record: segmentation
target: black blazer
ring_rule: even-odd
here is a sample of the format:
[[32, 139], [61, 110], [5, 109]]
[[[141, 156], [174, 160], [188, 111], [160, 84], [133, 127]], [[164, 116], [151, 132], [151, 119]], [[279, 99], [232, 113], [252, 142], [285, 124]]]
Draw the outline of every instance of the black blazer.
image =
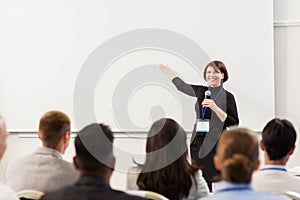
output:
[[129, 195], [123, 192], [112, 189], [109, 184], [103, 179], [99, 177], [93, 176], [82, 176], [74, 185], [68, 186], [52, 192], [47, 193], [43, 196], [42, 196], [41, 200], [145, 200], [145, 198], [134, 196]]

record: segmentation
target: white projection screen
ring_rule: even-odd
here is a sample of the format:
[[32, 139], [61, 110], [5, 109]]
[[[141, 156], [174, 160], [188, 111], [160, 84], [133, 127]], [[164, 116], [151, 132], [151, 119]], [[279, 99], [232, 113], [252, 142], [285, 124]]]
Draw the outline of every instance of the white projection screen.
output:
[[78, 130], [89, 123], [97, 121], [109, 124], [114, 131], [137, 132], [147, 131], [153, 121], [163, 117], [170, 117], [177, 120], [188, 131], [192, 131], [195, 115], [194, 105], [196, 99], [180, 93], [171, 82], [158, 68], [159, 63], [168, 63], [182, 79], [189, 83], [198, 84], [205, 84], [202, 73], [206, 63], [211, 59], [222, 60], [229, 70], [229, 79], [223, 87], [235, 95], [240, 119], [240, 125], [260, 131], [265, 122], [275, 116], [274, 98], [273, 27], [273, 1], [251, 0], [247, 1], [233, 0], [214, 0], [168, 1], [154, 0], [150, 1], [136, 0], [119, 1], [115, 0], [106, 1], [86, 0], [88, 1], [50, 0], [41, 1], [3, 0], [0, 4], [0, 97], [0, 114], [6, 118], [8, 129], [13, 132], [28, 132], [37, 131], [39, 119], [44, 112], [54, 109], [64, 111], [71, 117], [73, 130]]

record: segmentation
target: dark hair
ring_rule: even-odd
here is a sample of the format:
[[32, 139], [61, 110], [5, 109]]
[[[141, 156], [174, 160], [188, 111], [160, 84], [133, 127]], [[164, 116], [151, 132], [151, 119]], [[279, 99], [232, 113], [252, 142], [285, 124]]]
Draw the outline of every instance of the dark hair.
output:
[[[146, 145], [146, 160], [138, 179], [137, 184], [141, 190], [149, 190], [160, 193], [170, 199], [175, 200], [181, 199], [188, 196], [190, 188], [192, 184], [192, 178], [197, 170], [197, 169], [191, 166], [187, 160], [188, 152], [186, 141], [186, 133], [180, 125], [175, 121], [171, 119], [166, 119], [165, 118], [154, 122], [148, 134]], [[174, 155], [181, 155], [174, 162]], [[157, 170], [157, 165], [166, 166]], [[158, 150], [162, 152], [157, 153]]]
[[206, 76], [207, 68], [210, 67], [214, 67], [212, 68], [216, 71], [221, 71], [219, 72], [224, 73], [223, 83], [227, 81], [229, 77], [228, 74], [227, 70], [223, 62], [219, 61], [213, 61], [209, 62], [206, 66], [204, 70], [203, 76], [206, 81]]
[[296, 131], [293, 126], [292, 123], [287, 120], [283, 119], [283, 120], [276, 118], [268, 122], [264, 128], [262, 132], [262, 138], [265, 148], [270, 160], [277, 160], [281, 159], [288, 154], [290, 150], [294, 147], [296, 140]]
[[80, 131], [79, 132], [75, 139], [76, 161], [78, 168], [83, 171], [90, 172], [99, 172], [104, 174], [108, 169], [112, 168], [113, 154], [113, 141], [114, 139], [113, 134], [109, 127], [103, 124], [98, 124], [94, 123], [87, 126]]
[[39, 131], [41, 139], [47, 146], [48, 147], [52, 148], [56, 148], [63, 135], [64, 134], [69, 131], [70, 131], [70, 120], [68, 116], [64, 113], [60, 111], [49, 111], [42, 116], [39, 123]]
[[241, 183], [246, 184], [250, 183], [252, 174], [255, 169], [256, 165], [258, 161], [258, 157], [259, 153], [257, 136], [251, 130], [243, 128], [235, 128], [235, 129], [224, 131], [219, 140], [217, 147], [217, 155], [222, 165], [221, 174], [221, 179], [234, 183]]

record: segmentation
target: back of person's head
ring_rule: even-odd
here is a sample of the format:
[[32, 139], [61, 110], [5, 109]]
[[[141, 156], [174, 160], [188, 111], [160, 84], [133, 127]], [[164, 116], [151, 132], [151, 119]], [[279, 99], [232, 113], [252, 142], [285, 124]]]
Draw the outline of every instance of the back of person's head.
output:
[[74, 159], [76, 166], [81, 172], [85, 174], [92, 173], [101, 175], [106, 176], [107, 172], [112, 170], [114, 166], [113, 145], [113, 141], [114, 139], [113, 134], [109, 127], [103, 124], [98, 124], [94, 123], [87, 126], [80, 131], [79, 132], [75, 139], [75, 145], [76, 155]]
[[140, 189], [157, 192], [171, 199], [181, 199], [184, 197], [188, 196], [189, 190], [191, 186], [191, 177], [196, 169], [192, 168], [187, 159], [188, 151], [186, 140], [186, 133], [180, 125], [175, 120], [163, 118], [153, 123], [148, 133], [148, 136], [146, 144], [146, 158], [145, 163], [139, 176], [137, 182]]
[[248, 129], [244, 128], [234, 128], [234, 129], [226, 131], [222, 133], [217, 146], [217, 152], [215, 158], [215, 164], [217, 169], [221, 170], [221, 179], [230, 182], [239, 184], [241, 183], [246, 184], [250, 183], [252, 174], [254, 170], [258, 168], [259, 163], [258, 158], [259, 153], [258, 142], [257, 137], [254, 132]]
[[0, 159], [1, 159], [6, 149], [7, 145], [6, 141], [7, 135], [6, 125], [5, 122], [4, 118], [0, 115]]
[[66, 140], [65, 143], [66, 143], [64, 148], [63, 149], [63, 153], [68, 144], [70, 132], [70, 120], [68, 116], [64, 113], [60, 111], [49, 111], [44, 114], [41, 118], [39, 124], [39, 136], [42, 141], [44, 146], [55, 149], [57, 148], [60, 142], [65, 135]]
[[[147, 153], [154, 152], [158, 150], [162, 150], [163, 155], [159, 155], [159, 157], [153, 157], [162, 160], [162, 162], [167, 162], [173, 159], [174, 154], [178, 155], [182, 155], [181, 158], [187, 156], [188, 150], [186, 142], [186, 133], [184, 130], [175, 120], [167, 118], [163, 118], [153, 123], [148, 133], [146, 144], [146, 151], [147, 155], [152, 155]], [[152, 157], [148, 157], [150, 159], [154, 159]], [[165, 158], [161, 158], [164, 156]]]
[[262, 139], [264, 147], [267, 153], [270, 160], [279, 160], [288, 155], [291, 150], [295, 147], [296, 137], [296, 131], [291, 122], [287, 121], [289, 120], [275, 118], [268, 122], [264, 128], [262, 132]]

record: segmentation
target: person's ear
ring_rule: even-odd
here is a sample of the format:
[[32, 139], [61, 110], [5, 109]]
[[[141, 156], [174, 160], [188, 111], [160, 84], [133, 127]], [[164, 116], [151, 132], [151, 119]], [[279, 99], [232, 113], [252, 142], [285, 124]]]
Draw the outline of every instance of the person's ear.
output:
[[295, 144], [291, 149], [288, 154], [289, 154], [289, 156], [293, 154], [296, 147]]
[[224, 73], [221, 73], [221, 79], [224, 79], [224, 75], [225, 77]]
[[216, 169], [220, 171], [221, 171], [222, 167], [219, 157], [216, 155], [214, 157], [214, 164]]
[[73, 158], [73, 164], [77, 170], [78, 168], [79, 170], [77, 159], [75, 155]]
[[255, 170], [258, 170], [260, 165], [260, 160], [258, 160], [255, 166]]
[[265, 146], [263, 140], [260, 140], [259, 145], [262, 151], [265, 151]]
[[70, 131], [68, 131], [64, 133], [63, 138], [64, 143], [68, 143], [70, 139]]
[[39, 130], [38, 132], [38, 136], [41, 141], [42, 139], [41, 134]]

